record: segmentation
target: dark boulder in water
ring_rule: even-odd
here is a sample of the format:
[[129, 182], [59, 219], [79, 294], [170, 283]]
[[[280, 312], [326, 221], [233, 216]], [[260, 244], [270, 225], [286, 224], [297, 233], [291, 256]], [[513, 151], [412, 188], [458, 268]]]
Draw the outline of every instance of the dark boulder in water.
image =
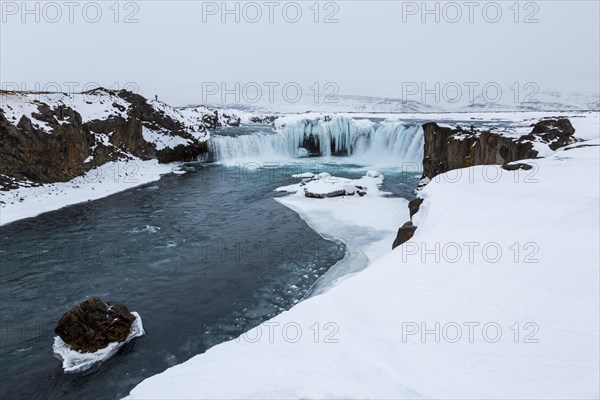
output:
[[74, 350], [82, 352], [94, 352], [107, 346], [112, 342], [124, 342], [128, 336], [135, 318], [129, 311], [125, 305], [119, 304], [111, 305], [103, 302], [97, 297], [92, 297], [75, 306], [61, 317], [55, 329], [55, 333]]

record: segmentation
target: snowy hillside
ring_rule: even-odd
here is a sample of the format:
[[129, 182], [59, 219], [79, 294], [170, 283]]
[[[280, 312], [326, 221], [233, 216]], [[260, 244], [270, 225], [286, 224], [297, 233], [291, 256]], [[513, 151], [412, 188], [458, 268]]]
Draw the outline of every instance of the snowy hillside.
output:
[[[388, 253], [375, 252], [370, 266], [232, 341], [222, 344], [139, 384], [127, 399], [273, 398], [598, 398], [599, 392], [599, 236], [600, 126], [597, 112], [572, 120], [578, 138], [586, 141], [565, 147], [542, 159], [524, 161], [535, 167], [528, 171], [507, 171], [498, 166], [477, 166], [446, 173], [432, 180], [419, 195], [425, 199], [414, 219], [419, 228], [410, 241]], [[351, 236], [354, 228], [368, 223], [374, 231], [385, 228], [389, 215], [381, 212], [380, 196], [364, 197], [358, 220], [352, 203], [334, 199], [309, 199], [296, 194], [279, 200], [296, 211], [324, 235]], [[394, 216], [397, 227], [406, 217]], [[324, 215], [332, 215], [326, 224]]]

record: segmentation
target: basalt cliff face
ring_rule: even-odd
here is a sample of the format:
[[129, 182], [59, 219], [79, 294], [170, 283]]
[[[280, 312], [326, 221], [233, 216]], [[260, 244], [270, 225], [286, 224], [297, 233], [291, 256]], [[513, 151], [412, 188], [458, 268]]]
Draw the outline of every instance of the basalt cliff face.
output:
[[156, 159], [160, 162], [191, 161], [208, 151], [207, 140], [208, 130], [223, 125], [239, 125], [239, 118], [232, 115], [221, 115], [216, 111], [202, 107], [182, 109], [177, 109], [157, 101], [150, 101], [139, 95], [125, 90], [115, 91], [100, 88], [87, 92], [75, 94], [53, 93], [15, 92], [0, 91], [0, 189], [7, 190], [23, 185], [39, 184], [70, 180], [109, 161], [137, 158], [143, 160]]
[[478, 165], [501, 165], [518, 160], [536, 158], [538, 154], [534, 147], [535, 143], [546, 144], [552, 151], [575, 142], [573, 135], [575, 131], [568, 119], [564, 118], [542, 120], [534, 125], [531, 133], [517, 137], [511, 137], [489, 131], [465, 130], [460, 127], [456, 128], [442, 127], [433, 122], [423, 124], [424, 142], [423, 179], [430, 179], [440, 174], [451, 170]]
[[[505, 170], [527, 169], [532, 167], [525, 163], [506, 165], [515, 161], [539, 157], [539, 153], [536, 149], [537, 145], [545, 145], [552, 151], [576, 142], [574, 136], [575, 130], [569, 120], [565, 118], [550, 118], [541, 120], [532, 126], [531, 132], [522, 136], [506, 135], [489, 131], [480, 131], [472, 128], [468, 130], [459, 127], [455, 128], [443, 127], [434, 122], [423, 124], [424, 141], [423, 175], [417, 190], [423, 187], [436, 176], [451, 170], [469, 167], [477, 165], [502, 165]], [[411, 239], [417, 228], [412, 221], [412, 217], [418, 210], [423, 200], [418, 197], [409, 203], [411, 221], [404, 224], [399, 230], [396, 238], [392, 246], [394, 248]]]

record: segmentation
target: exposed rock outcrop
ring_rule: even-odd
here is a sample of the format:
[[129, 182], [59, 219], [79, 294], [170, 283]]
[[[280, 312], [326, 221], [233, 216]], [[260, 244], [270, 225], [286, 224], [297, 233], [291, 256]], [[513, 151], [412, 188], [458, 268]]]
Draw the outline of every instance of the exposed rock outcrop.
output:
[[502, 165], [503, 169], [508, 171], [525, 170], [530, 170], [534, 167], [532, 165], [524, 163], [509, 163], [511, 164], [506, 164]]
[[564, 118], [542, 120], [535, 124], [531, 133], [518, 138], [514, 138], [489, 131], [465, 130], [460, 127], [454, 129], [440, 126], [432, 121], [423, 125], [424, 141], [423, 178], [431, 179], [437, 175], [451, 170], [479, 165], [502, 165], [518, 160], [536, 158], [539, 154], [534, 148], [533, 143], [538, 142], [547, 144], [552, 151], [575, 142], [573, 135], [575, 131], [568, 119]]
[[412, 238], [416, 230], [416, 226], [413, 225], [412, 221], [408, 221], [399, 229], [396, 238], [393, 243], [392, 247], [393, 249], [397, 247], [406, 242]]
[[263, 124], [272, 124], [280, 117], [273, 115], [255, 115], [257, 116], [252, 116], [248, 119], [250, 123]]
[[55, 333], [74, 350], [82, 352], [94, 352], [105, 347], [112, 342], [122, 342], [126, 340], [132, 325], [136, 318], [128, 311], [127, 307], [121, 304], [110, 305], [101, 301], [98, 297], [92, 297], [75, 306], [61, 317], [55, 329]]
[[206, 130], [225, 124], [239, 125], [240, 119], [233, 115], [219, 115], [217, 111], [204, 108], [179, 110], [159, 102], [149, 102], [144, 97], [125, 90], [115, 91], [99, 88], [87, 92], [69, 95], [62, 93], [55, 94], [49, 99], [40, 93], [0, 91], [0, 165], [1, 169], [0, 182], [1, 189], [8, 190], [26, 182], [33, 185], [69, 180], [109, 161], [137, 158], [144, 160], [156, 158], [160, 162], [191, 161], [208, 152]]
[[408, 206], [411, 220], [412, 220], [412, 218], [419, 210], [421, 203], [422, 205], [423, 199], [417, 197], [409, 202]]

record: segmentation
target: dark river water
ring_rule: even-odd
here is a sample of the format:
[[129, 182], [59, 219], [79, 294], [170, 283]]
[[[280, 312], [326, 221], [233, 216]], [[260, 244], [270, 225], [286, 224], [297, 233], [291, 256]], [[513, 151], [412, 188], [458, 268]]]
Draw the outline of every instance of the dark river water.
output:
[[[116, 399], [126, 396], [132, 388], [144, 379], [192, 357], [219, 343], [233, 338], [301, 301], [315, 281], [345, 255], [345, 244], [324, 240], [292, 211], [274, 201], [276, 187], [299, 182], [290, 174], [307, 171], [322, 172], [353, 178], [363, 176], [366, 168], [350, 163], [351, 159], [339, 158], [339, 163], [321, 164], [307, 160], [300, 166], [253, 169], [199, 163], [185, 164], [186, 174], [164, 176], [161, 180], [95, 201], [76, 205], [4, 226], [0, 232], [0, 399]], [[124, 304], [141, 315], [147, 334], [132, 341], [113, 357], [86, 374], [65, 374], [52, 351], [55, 324], [63, 313], [90, 296], [98, 296], [105, 301]], [[419, 174], [381, 170], [387, 176], [382, 189], [394, 195], [412, 199]]]
[[[222, 341], [233, 338], [293, 305], [328, 268], [343, 257], [345, 250], [343, 244], [326, 241], [313, 231], [293, 212], [274, 201], [274, 188], [298, 180], [245, 171], [243, 177], [237, 169], [214, 166], [194, 167], [197, 171], [178, 176], [166, 176], [159, 181], [96, 201], [77, 205], [1, 227], [0, 308], [0, 386], [0, 398], [5, 399], [115, 399], [126, 395], [141, 380], [187, 359]], [[60, 361], [54, 358], [52, 348], [54, 326], [62, 314], [79, 302], [95, 294], [105, 301], [122, 303], [142, 316], [146, 335], [133, 341], [118, 354], [87, 375], [63, 373]]]

